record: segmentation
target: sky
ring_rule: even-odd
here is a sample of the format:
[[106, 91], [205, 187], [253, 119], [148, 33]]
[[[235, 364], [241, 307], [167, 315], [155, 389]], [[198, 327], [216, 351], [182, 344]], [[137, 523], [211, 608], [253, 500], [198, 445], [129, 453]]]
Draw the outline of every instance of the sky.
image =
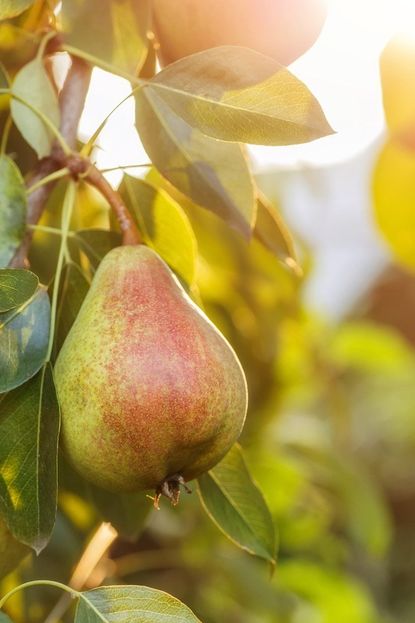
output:
[[[277, 170], [288, 171], [289, 184], [281, 184], [281, 178], [276, 174], [275, 183], [279, 188], [283, 211], [290, 226], [311, 248], [315, 257], [313, 273], [307, 283], [304, 295], [307, 304], [318, 313], [334, 320], [340, 320], [364, 294], [390, 260], [390, 254], [375, 227], [370, 194], [370, 177], [382, 140], [384, 121], [379, 70], [379, 55], [389, 39], [398, 32], [415, 40], [415, 0], [327, 0], [329, 10], [327, 20], [319, 38], [312, 48], [290, 66], [290, 70], [308, 86], [317, 98], [336, 133], [308, 144], [279, 147], [251, 146], [250, 151], [254, 172], [261, 173]], [[103, 168], [150, 162], [134, 130], [134, 104], [131, 97], [111, 118], [100, 137], [100, 150], [96, 153], [97, 165]], [[81, 138], [89, 137], [103, 118], [130, 92], [130, 83], [96, 68], [80, 127]], [[109, 173], [109, 180], [116, 183], [121, 179], [121, 172]]]

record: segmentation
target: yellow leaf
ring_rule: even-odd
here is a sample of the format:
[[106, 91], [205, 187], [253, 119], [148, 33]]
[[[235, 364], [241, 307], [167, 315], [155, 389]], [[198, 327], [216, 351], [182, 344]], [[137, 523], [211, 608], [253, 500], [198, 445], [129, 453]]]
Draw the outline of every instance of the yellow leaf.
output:
[[397, 141], [390, 140], [385, 146], [379, 158], [375, 169], [373, 185], [375, 205], [375, 216], [378, 225], [398, 261], [408, 267], [415, 269], [415, 152], [407, 149]]
[[415, 126], [415, 42], [400, 36], [395, 36], [388, 44], [382, 53], [380, 65], [385, 113], [388, 126], [391, 132], [399, 134], [408, 129]]

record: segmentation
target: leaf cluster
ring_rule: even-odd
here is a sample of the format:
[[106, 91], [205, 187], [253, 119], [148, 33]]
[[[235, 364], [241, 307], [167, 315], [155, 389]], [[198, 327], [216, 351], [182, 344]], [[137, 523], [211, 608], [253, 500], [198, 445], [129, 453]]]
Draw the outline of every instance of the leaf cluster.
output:
[[[2, 56], [0, 99], [1, 148], [0, 159], [0, 515], [15, 539], [37, 552], [53, 550], [57, 536], [69, 522], [74, 530], [73, 509], [84, 509], [88, 530], [100, 519], [111, 522], [122, 537], [138, 539], [151, 509], [146, 495], [114, 496], [83, 482], [59, 454], [60, 410], [53, 379], [54, 360], [78, 313], [100, 261], [110, 249], [121, 244], [123, 232], [119, 206], [144, 243], [156, 250], [175, 272], [195, 301], [203, 306], [234, 343], [246, 367], [252, 398], [252, 415], [267, 400], [276, 348], [275, 310], [296, 306], [299, 272], [292, 237], [276, 205], [263, 195], [254, 179], [244, 142], [279, 146], [310, 141], [332, 132], [319, 104], [306, 85], [278, 63], [254, 51], [235, 47], [216, 48], [184, 59], [156, 73], [152, 43], [150, 1], [68, 0], [0, 3], [0, 31], [6, 27], [13, 35], [13, 54]], [[111, 123], [111, 115], [98, 121], [96, 132], [81, 145], [73, 146], [66, 133], [68, 121], [64, 87], [59, 93], [51, 68], [62, 50], [89, 68], [99, 67], [129, 80], [136, 109], [135, 127], [151, 161], [145, 169], [135, 162], [117, 190], [111, 188], [101, 172], [92, 168], [91, 156], [104, 126]], [[235, 446], [222, 462], [198, 481], [199, 496], [208, 517], [239, 547], [274, 566], [276, 553], [275, 525], [264, 497], [251, 475], [239, 446]], [[140, 586], [115, 586], [71, 593], [78, 598], [74, 621], [150, 621], [197, 620], [186, 606], [160, 591]], [[46, 175], [38, 175], [45, 163], [51, 166]]]

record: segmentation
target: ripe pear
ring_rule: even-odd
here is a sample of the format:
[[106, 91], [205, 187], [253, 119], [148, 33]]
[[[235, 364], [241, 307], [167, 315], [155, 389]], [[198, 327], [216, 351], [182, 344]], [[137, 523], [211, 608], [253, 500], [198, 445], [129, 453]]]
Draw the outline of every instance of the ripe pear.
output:
[[228, 342], [188, 296], [164, 261], [150, 248], [138, 245], [115, 248], [103, 258], [78, 315], [60, 351], [55, 368], [55, 379], [62, 412], [63, 445], [71, 462], [86, 479], [99, 486], [116, 492], [155, 489], [158, 496], [163, 493], [177, 502], [179, 486], [207, 471], [223, 458], [240, 434], [247, 410], [247, 387], [242, 367]]
[[209, 48], [224, 45], [234, 45], [248, 47], [271, 57], [284, 65], [290, 64], [312, 46], [320, 33], [327, 14], [327, 0], [153, 0], [153, 26], [160, 49], [158, 53], [162, 64], [166, 65], [183, 57]]
[[20, 563], [23, 558], [29, 554], [31, 549], [17, 541], [12, 535], [4, 522], [0, 518], [0, 579], [4, 577], [14, 569]]

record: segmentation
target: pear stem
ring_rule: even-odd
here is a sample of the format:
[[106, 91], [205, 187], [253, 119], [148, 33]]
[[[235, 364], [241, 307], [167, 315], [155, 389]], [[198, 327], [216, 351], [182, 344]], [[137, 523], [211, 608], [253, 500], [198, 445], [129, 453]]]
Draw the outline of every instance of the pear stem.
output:
[[142, 243], [142, 239], [134, 220], [118, 192], [114, 190], [108, 181], [95, 165], [86, 157], [75, 153], [69, 156], [61, 155], [59, 161], [62, 166], [67, 168], [70, 174], [76, 180], [81, 179], [97, 189], [103, 197], [107, 200], [117, 219], [122, 233], [122, 245], [133, 245]]
[[115, 214], [119, 224], [122, 234], [122, 245], [133, 245], [142, 243], [142, 239], [134, 220], [124, 203], [119, 193], [115, 190], [112, 187], [100, 171], [92, 164], [90, 163], [83, 176], [83, 179], [96, 188], [108, 202]]

